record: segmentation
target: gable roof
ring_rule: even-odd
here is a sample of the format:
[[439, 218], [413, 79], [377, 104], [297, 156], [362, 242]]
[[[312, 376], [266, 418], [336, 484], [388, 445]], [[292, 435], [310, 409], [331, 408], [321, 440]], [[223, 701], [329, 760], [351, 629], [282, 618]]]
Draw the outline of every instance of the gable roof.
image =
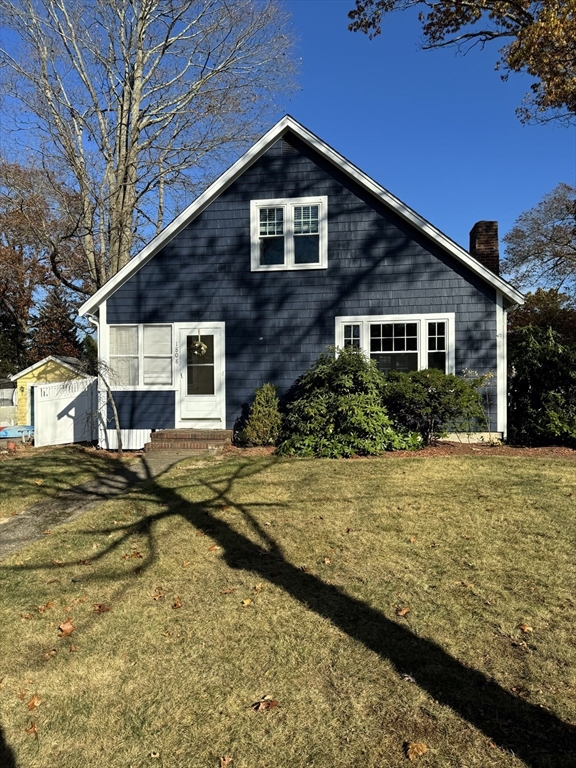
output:
[[9, 376], [10, 380], [15, 381], [25, 375], [26, 375], [39, 367], [47, 363], [52, 362], [56, 363], [80, 375], [84, 376], [81, 371], [79, 371], [78, 366], [80, 361], [77, 358], [61, 356], [53, 356], [51, 355], [33, 364], [27, 368], [14, 374]]
[[114, 276], [80, 307], [79, 315], [93, 314], [98, 307], [181, 231], [287, 132], [291, 132], [350, 177], [385, 205], [408, 222], [452, 256], [515, 304], [524, 304], [523, 295], [512, 286], [481, 263], [460, 246], [397, 198], [289, 115], [282, 118], [260, 139], [135, 256]]

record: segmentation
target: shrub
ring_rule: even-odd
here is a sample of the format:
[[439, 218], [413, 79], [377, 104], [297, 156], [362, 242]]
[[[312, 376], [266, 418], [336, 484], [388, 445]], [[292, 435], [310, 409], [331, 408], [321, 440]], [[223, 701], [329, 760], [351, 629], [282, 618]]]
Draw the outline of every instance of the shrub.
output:
[[518, 444], [537, 445], [556, 443], [576, 448], [576, 347], [562, 342], [562, 338], [555, 330], [531, 326], [515, 330], [509, 341], [509, 360], [511, 368], [509, 379], [509, 440]]
[[446, 374], [439, 370], [428, 369], [406, 373], [392, 372], [387, 376], [383, 397], [383, 401], [393, 422], [398, 428], [417, 431], [425, 444], [430, 444], [446, 434], [448, 429], [455, 431], [468, 431], [478, 419], [483, 420], [484, 414], [480, 396], [476, 388], [478, 382], [469, 382], [452, 374]]
[[277, 452], [291, 455], [329, 457], [348, 457], [356, 454], [373, 455], [389, 450], [417, 447], [418, 441], [413, 435], [401, 435], [394, 429], [383, 405], [381, 395], [385, 380], [374, 363], [366, 358], [360, 350], [350, 347], [344, 349], [322, 353], [315, 365], [294, 383], [285, 399], [285, 410]]
[[254, 400], [248, 411], [245, 422], [237, 434], [236, 440], [240, 445], [253, 446], [275, 445], [279, 434], [281, 419], [279, 408], [279, 401], [276, 393], [277, 389], [274, 385], [266, 383], [261, 387], [256, 389]]

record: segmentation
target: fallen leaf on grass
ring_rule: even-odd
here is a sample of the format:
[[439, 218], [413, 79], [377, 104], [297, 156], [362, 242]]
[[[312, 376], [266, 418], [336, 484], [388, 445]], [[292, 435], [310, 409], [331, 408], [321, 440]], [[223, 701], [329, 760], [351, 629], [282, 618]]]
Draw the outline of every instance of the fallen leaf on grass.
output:
[[270, 697], [266, 697], [252, 704], [251, 707], [253, 710], [258, 712], [263, 711], [267, 711], [275, 707], [279, 706], [279, 701], [275, 700]]
[[50, 601], [49, 601], [45, 604], [37, 607], [38, 612], [43, 613], [45, 612], [54, 606], [54, 602]]
[[244, 607], [249, 605], [252, 604], [252, 600], [249, 598], [247, 598], [242, 601], [242, 606]]
[[175, 596], [172, 606], [173, 609], [178, 609], [182, 607], [182, 603], [179, 597], [180, 596]]
[[327, 557], [325, 557], [323, 562], [327, 565], [331, 565], [332, 563], [332, 562], [331, 558]]
[[406, 742], [404, 746], [405, 750], [406, 757], [411, 761], [413, 761], [427, 752], [427, 747], [425, 743]]
[[24, 620], [30, 620], [34, 619], [33, 614], [29, 613], [24, 614], [23, 612], [20, 617]]
[[160, 757], [160, 753], [156, 751], [153, 751], [149, 753], [149, 757], [153, 759], [159, 759]]
[[60, 583], [61, 580], [57, 578], [53, 579], [52, 579], [48, 581], [47, 580], [47, 584]]
[[230, 764], [232, 762], [232, 758], [228, 756], [221, 758], [220, 759], [220, 768], [227, 768]]
[[187, 567], [190, 563], [190, 561], [183, 561], [182, 566], [183, 567]]
[[38, 739], [38, 735], [36, 723], [32, 720], [29, 727], [24, 730], [28, 734], [34, 735], [36, 739], [37, 737]]
[[40, 486], [41, 485], [45, 482], [44, 481], [43, 479], [36, 479], [38, 480], [34, 480], [34, 483]]
[[154, 594], [152, 595], [152, 599], [156, 601], [163, 599], [165, 597], [165, 593], [163, 591], [161, 587], [157, 587]]
[[143, 556], [139, 551], [135, 551], [133, 552], [124, 554], [122, 556], [122, 560], [143, 558]]
[[76, 628], [73, 626], [71, 618], [69, 618], [58, 627], [59, 631], [59, 637], [64, 638], [70, 635]]
[[71, 644], [69, 648], [69, 652], [75, 652], [77, 651], [77, 647], [73, 644]]
[[417, 541], [416, 537], [412, 536], [412, 538], [411, 536], [409, 540], [410, 542], [411, 543], [415, 543]]
[[112, 609], [104, 604], [93, 604], [93, 612], [99, 614], [110, 611]]
[[262, 590], [263, 589], [263, 585], [262, 583], [258, 583], [254, 589], [253, 593], [254, 595], [258, 595]]
[[84, 565], [84, 566], [92, 564], [91, 563], [91, 561], [87, 559], [85, 559], [77, 561], [77, 565]]
[[43, 531], [44, 535], [49, 535], [51, 534], [51, 530], [49, 529], [47, 529]]
[[87, 598], [87, 594], [83, 596], [78, 598], [75, 598], [72, 602], [77, 604], [78, 603], [82, 603], [86, 602]]
[[522, 623], [518, 625], [518, 629], [519, 629], [524, 633], [529, 633], [533, 631], [532, 627], [524, 623]]
[[57, 567], [63, 567], [64, 564], [62, 560], [52, 559], [50, 561], [52, 565], [56, 566]]
[[27, 704], [27, 707], [29, 711], [31, 711], [37, 708], [42, 702], [41, 698], [36, 694], [34, 694], [34, 695]]
[[347, 528], [346, 531], [347, 534], [349, 534], [355, 531], [351, 528]]
[[24, 690], [21, 687], [19, 690], [18, 697], [20, 700], [24, 700], [26, 698], [26, 694]]
[[98, 549], [100, 546], [101, 545], [97, 542], [94, 542], [92, 545], [92, 549]]
[[233, 587], [229, 587], [231, 588], [227, 588], [220, 591], [220, 594], [225, 595], [231, 594], [236, 591], [237, 588]]
[[208, 548], [208, 551], [216, 551], [220, 549], [220, 546], [216, 545], [212, 545], [212, 546]]
[[52, 649], [44, 654], [44, 658], [48, 659], [56, 655], [56, 649]]
[[410, 608], [408, 607], [398, 607], [400, 606], [396, 607], [396, 614], [401, 617], [405, 616], [406, 615], [410, 612]]

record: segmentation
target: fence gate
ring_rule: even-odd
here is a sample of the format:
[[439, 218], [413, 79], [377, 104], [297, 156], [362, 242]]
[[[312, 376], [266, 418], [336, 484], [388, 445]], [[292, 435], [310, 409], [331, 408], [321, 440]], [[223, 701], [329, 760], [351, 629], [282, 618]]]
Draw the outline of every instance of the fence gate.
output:
[[97, 381], [95, 377], [50, 384], [38, 384], [34, 386], [34, 445], [38, 447], [79, 442], [89, 442], [97, 438]]

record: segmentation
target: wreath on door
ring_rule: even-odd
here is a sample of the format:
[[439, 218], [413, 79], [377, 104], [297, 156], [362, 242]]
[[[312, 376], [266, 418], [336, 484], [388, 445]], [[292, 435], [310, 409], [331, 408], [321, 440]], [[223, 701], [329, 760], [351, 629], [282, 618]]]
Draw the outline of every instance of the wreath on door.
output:
[[196, 356], [202, 356], [206, 353], [208, 348], [206, 344], [201, 341], [200, 328], [198, 331], [198, 339], [191, 342], [189, 348], [192, 354]]

